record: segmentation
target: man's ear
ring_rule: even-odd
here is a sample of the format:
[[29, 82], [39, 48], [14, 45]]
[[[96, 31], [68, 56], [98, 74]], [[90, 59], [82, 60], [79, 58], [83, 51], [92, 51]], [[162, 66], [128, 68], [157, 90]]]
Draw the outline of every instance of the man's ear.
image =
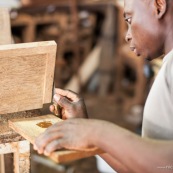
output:
[[154, 0], [155, 10], [156, 8], [156, 14], [159, 20], [160, 19], [164, 16], [165, 12], [166, 14], [167, 6], [167, 0]]

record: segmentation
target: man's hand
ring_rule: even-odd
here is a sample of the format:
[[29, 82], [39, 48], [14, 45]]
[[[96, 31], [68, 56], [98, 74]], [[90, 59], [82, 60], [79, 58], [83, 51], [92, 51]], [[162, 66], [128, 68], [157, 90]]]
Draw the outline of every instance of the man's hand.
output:
[[[61, 115], [62, 113], [62, 119], [77, 118], [88, 118], [86, 107], [84, 101], [80, 96], [73, 92], [69, 90], [55, 89], [54, 101], [59, 105], [60, 105], [62, 110]], [[53, 105], [50, 106], [50, 111], [53, 112], [55, 111], [55, 109]]]
[[95, 135], [97, 130], [97, 126], [103, 127], [102, 126], [99, 120], [79, 119], [80, 118], [76, 119], [69, 119], [55, 124], [50, 127], [43, 133], [38, 137], [36, 138], [34, 148], [36, 150], [41, 154], [43, 153], [48, 156], [51, 153], [56, 150], [64, 148], [66, 149], [81, 150], [86, 150], [92, 147], [93, 149], [94, 145], [94, 140], [96, 140], [97, 136], [97, 134], [95, 138]]

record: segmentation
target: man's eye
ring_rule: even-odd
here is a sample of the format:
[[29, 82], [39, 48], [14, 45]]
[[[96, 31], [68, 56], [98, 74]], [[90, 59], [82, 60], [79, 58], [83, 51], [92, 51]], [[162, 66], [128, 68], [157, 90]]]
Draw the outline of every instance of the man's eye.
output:
[[130, 17], [128, 18], [126, 18], [125, 21], [129, 24], [131, 24], [131, 19], [133, 18]]

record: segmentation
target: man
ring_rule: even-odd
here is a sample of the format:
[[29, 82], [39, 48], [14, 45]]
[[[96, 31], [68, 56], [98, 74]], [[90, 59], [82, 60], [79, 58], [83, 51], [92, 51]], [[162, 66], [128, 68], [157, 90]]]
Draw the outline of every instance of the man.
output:
[[[38, 137], [35, 142], [35, 148], [40, 153], [48, 155], [53, 151], [57, 149], [63, 148], [81, 150], [96, 146], [106, 152], [101, 157], [117, 171], [120, 173], [128, 172], [137, 173], [147, 173], [164, 172], [172, 170], [173, 172], [173, 49], [173, 0], [125, 0], [125, 5], [124, 14], [125, 20], [128, 24], [129, 28], [126, 37], [127, 42], [129, 42], [131, 50], [135, 52], [137, 56], [141, 56], [151, 60], [163, 54], [166, 54], [163, 61], [163, 65], [154, 83], [149, 95], [145, 106], [143, 124], [143, 139], [130, 132], [109, 122], [98, 120], [83, 119], [87, 117], [86, 109], [82, 99], [72, 92], [59, 89], [57, 89], [54, 99], [63, 109], [63, 119], [68, 119], [65, 121], [54, 125], [46, 130], [47, 131]], [[50, 111], [54, 111], [52, 106]]]

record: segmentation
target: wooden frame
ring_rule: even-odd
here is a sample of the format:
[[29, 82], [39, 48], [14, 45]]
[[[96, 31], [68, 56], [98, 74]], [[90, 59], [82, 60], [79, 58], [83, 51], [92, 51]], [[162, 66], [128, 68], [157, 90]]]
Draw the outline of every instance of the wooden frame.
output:
[[[13, 153], [14, 155], [14, 173], [29, 173], [30, 171], [30, 145], [29, 141], [25, 140], [26, 141], [21, 141], [8, 143], [0, 144], [0, 153], [6, 154]], [[4, 170], [3, 169], [1, 170], [0, 168], [0, 171]], [[3, 155], [2, 156], [3, 158]]]
[[42, 108], [43, 104], [51, 102], [52, 98], [52, 90], [53, 84], [55, 63], [56, 53], [56, 43], [53, 41], [46, 42], [26, 43], [23, 44], [7, 45], [0, 46], [0, 96], [1, 100], [0, 109], [0, 114], [12, 113], [22, 111], [37, 109]]

